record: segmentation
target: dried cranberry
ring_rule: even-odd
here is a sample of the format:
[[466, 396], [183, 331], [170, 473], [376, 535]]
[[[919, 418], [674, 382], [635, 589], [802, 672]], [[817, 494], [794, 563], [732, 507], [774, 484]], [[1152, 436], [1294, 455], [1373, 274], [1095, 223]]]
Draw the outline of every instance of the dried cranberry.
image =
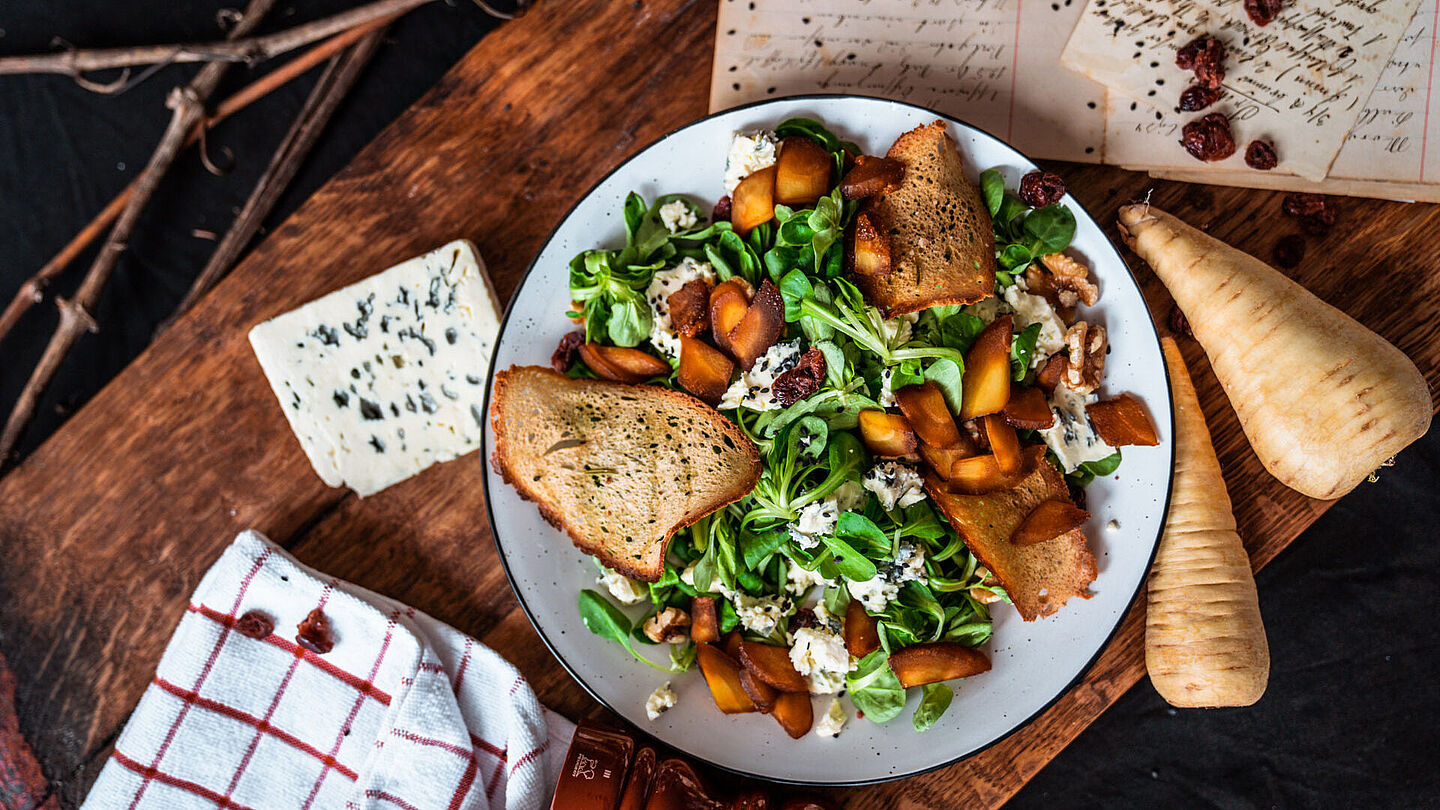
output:
[[800, 629], [809, 627], [811, 628], [819, 626], [819, 622], [813, 610], [809, 608], [802, 608], [795, 613], [790, 619], [788, 625], [789, 632], [793, 634]]
[[1337, 212], [1329, 197], [1323, 195], [1306, 193], [1292, 193], [1285, 196], [1281, 207], [1285, 214], [1297, 218], [1302, 228], [1308, 233], [1318, 236], [1327, 234], [1336, 221]]
[[720, 198], [717, 202], [712, 211], [711, 218], [711, 222], [730, 221], [732, 214], [732, 201], [731, 196], [727, 195]]
[[1203, 161], [1217, 161], [1228, 157], [1235, 152], [1235, 143], [1226, 116], [1220, 113], [1210, 113], [1183, 126], [1181, 144], [1194, 157]]
[[1199, 83], [1212, 88], [1218, 88], [1223, 81], [1225, 74], [1223, 65], [1224, 47], [1218, 40], [1207, 36], [1203, 36], [1189, 43], [1178, 50], [1176, 54], [1176, 65], [1182, 69], [1193, 71]]
[[1248, 145], [1244, 158], [1245, 162], [1250, 168], [1265, 171], [1275, 168], [1278, 164], [1278, 158], [1271, 143], [1258, 139], [1253, 141]]
[[1318, 214], [1327, 208], [1327, 199], [1325, 195], [1310, 193], [1289, 193], [1282, 199], [1282, 211], [1287, 215], [1294, 217], [1308, 216]]
[[1282, 7], [1282, 0], [1244, 0], [1244, 7], [1247, 14], [1256, 25], [1261, 26], [1267, 25], [1275, 19]]
[[334, 648], [334, 642], [329, 621], [320, 608], [316, 608], [310, 612], [304, 620], [299, 624], [296, 639], [297, 644], [305, 649], [318, 654], [325, 654]]
[[1272, 258], [1276, 265], [1285, 269], [1291, 269], [1297, 266], [1303, 258], [1306, 250], [1306, 244], [1303, 236], [1296, 234], [1288, 234], [1277, 241], [1272, 251]]
[[1178, 110], [1184, 112], [1192, 112], [1202, 110], [1216, 103], [1220, 96], [1220, 89], [1208, 87], [1196, 83], [1183, 91], [1180, 97]]
[[551, 358], [551, 365], [559, 373], [566, 373], [574, 363], [578, 350], [584, 339], [581, 331], [566, 333], [560, 340]]
[[1055, 174], [1036, 170], [1023, 176], [1020, 182], [1018, 192], [1021, 199], [1027, 204], [1035, 208], [1039, 208], [1059, 202], [1066, 192], [1066, 187], [1062, 178]]
[[818, 390], [827, 370], [827, 365], [824, 355], [818, 348], [812, 347], [803, 355], [795, 366], [779, 375], [772, 384], [772, 390], [775, 400], [783, 405], [789, 405], [809, 397]]
[[264, 613], [256, 610], [251, 610], [242, 615], [237, 621], [235, 628], [240, 634], [253, 639], [262, 639], [268, 637], [274, 630], [274, 620]]
[[1193, 338], [1193, 332], [1186, 317], [1183, 312], [1177, 304], [1172, 304], [1169, 316], [1169, 323], [1170, 331], [1174, 334], [1183, 336]]

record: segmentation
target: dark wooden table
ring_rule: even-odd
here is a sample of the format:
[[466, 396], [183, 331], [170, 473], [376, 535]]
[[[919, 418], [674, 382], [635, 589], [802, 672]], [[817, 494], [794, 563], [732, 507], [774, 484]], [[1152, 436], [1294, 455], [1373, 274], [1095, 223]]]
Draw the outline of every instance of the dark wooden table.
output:
[[[563, 213], [608, 169], [660, 135], [705, 113], [715, 16], [713, 0], [642, 0], [632, 3], [549, 0], [485, 38], [424, 97], [263, 243], [216, 291], [173, 327], [19, 468], [0, 481], [0, 638], [21, 685], [17, 703], [25, 730], [67, 807], [82, 797], [144, 687], [197, 579], [241, 528], [259, 528], [309, 565], [409, 603], [455, 625], [512, 658], [552, 708], [575, 719], [605, 714], [560, 668], [536, 637], [505, 582], [487, 526], [478, 481], [486, 461], [475, 454], [363, 500], [325, 486], [313, 475], [276, 406], [245, 339], [250, 325], [460, 235], [477, 242], [503, 297], [510, 294], [528, 262]], [[1400, 236], [1440, 229], [1440, 207], [1354, 200], [1334, 230], [1292, 274], [1312, 290], [1405, 349], [1440, 391], [1440, 277], [1408, 258], [1413, 246]], [[950, 768], [892, 785], [834, 794], [852, 808], [999, 806], [1143, 674], [1143, 606], [1138, 605], [1086, 678], [1035, 721], [997, 746]], [[1294, 224], [1280, 215], [1280, 194], [1164, 183], [1113, 168], [1056, 165], [1080, 200], [1112, 233], [1115, 207], [1140, 196], [1263, 258]], [[1183, 340], [1254, 564], [1262, 567], [1329, 506], [1283, 488], [1259, 467], [1197, 345]], [[1137, 268], [1157, 322], [1165, 325], [1171, 302], [1148, 269]], [[1379, 267], [1391, 276], [1389, 285], [1354, 285], [1354, 279]]]

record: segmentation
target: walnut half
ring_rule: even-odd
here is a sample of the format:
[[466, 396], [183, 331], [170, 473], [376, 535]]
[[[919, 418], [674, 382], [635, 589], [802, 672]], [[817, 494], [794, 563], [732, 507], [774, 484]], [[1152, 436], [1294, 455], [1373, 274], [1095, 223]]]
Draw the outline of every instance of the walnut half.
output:
[[669, 642], [679, 643], [688, 640], [691, 617], [683, 610], [672, 607], [666, 607], [644, 623], [643, 630], [645, 636], [656, 643]]
[[1053, 276], [1051, 283], [1055, 289], [1061, 306], [1068, 309], [1080, 303], [1090, 306], [1095, 304], [1099, 296], [1098, 286], [1089, 280], [1087, 267], [1063, 253], [1053, 253], [1041, 256], [1041, 261]]
[[1066, 386], [1077, 393], [1088, 394], [1096, 389], [1101, 381], [1107, 345], [1107, 336], [1104, 327], [1077, 321], [1066, 333], [1065, 339], [1069, 352], [1068, 363], [1062, 375], [1062, 380]]

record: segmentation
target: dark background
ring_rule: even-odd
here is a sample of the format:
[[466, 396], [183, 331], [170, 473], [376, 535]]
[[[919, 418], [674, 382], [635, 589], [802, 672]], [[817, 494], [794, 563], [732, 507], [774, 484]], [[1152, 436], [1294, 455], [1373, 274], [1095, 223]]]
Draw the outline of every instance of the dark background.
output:
[[[1143, 680], [1016, 796], [1011, 807], [1440, 807], [1440, 666], [1436, 629], [1440, 613], [1440, 429], [1434, 429], [1373, 484], [1364, 485], [1333, 508], [1257, 577], [1273, 662], [1268, 693], [1254, 708], [1208, 711], [1170, 709]], [[95, 95], [58, 76], [0, 78], [0, 305], [140, 171], [169, 119], [163, 96], [196, 69], [180, 65], [119, 96]], [[194, 149], [184, 152], [151, 204], [95, 311], [101, 332], [82, 338], [53, 383], [20, 450], [28, 454], [146, 346], [156, 325], [173, 310], [215, 245], [191, 233], [198, 228], [223, 235], [318, 76], [318, 69], [248, 108], [210, 133], [211, 152], [219, 162], [224, 146], [236, 156], [234, 170], [220, 178], [205, 172]], [[470, 2], [429, 4], [398, 22], [268, 222], [272, 228], [343, 165], [497, 23]], [[0, 54], [42, 53], [56, 36], [78, 45], [98, 47], [219, 38], [215, 2], [184, 4], [154, 0], [119, 2], [0, 1]], [[34, 308], [0, 348], [0, 410], [7, 413], [54, 328], [56, 313], [49, 301]], [[351, 6], [342, 0], [278, 3], [262, 32]], [[213, 98], [221, 99], [268, 69], [237, 66]], [[78, 283], [94, 252], [79, 260], [53, 289], [67, 295]], [[1245, 498], [1243, 483], [1232, 482], [1232, 496]]]

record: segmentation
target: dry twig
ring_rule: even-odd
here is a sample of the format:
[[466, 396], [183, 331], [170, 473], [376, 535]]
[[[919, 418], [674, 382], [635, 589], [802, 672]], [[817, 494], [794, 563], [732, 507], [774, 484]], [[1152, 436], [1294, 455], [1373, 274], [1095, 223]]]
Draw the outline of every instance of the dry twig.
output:
[[[336, 35], [246, 86], [217, 105], [214, 111], [196, 126], [187, 137], [186, 146], [195, 142], [203, 129], [211, 128], [255, 101], [313, 68], [370, 33], [387, 25], [396, 18], [392, 16], [366, 23]], [[135, 189], [138, 178], [128, 185], [88, 224], [48, 262], [22, 285], [0, 316], [0, 342], [4, 339], [26, 311], [41, 301], [48, 285], [85, 251], [118, 217]]]
[[[228, 65], [222, 61], [204, 65], [188, 85], [174, 88], [166, 101], [172, 112], [170, 123], [150, 160], [135, 182], [134, 190], [73, 299], [58, 298], [59, 323], [40, 360], [19, 396], [0, 435], [0, 463], [7, 459], [33, 415], [39, 399], [69, 350], [83, 332], [96, 330], [97, 326], [90, 313], [127, 244], [137, 222], [163, 175], [167, 172], [189, 135], [204, 114], [204, 103], [213, 92]], [[249, 34], [274, 4], [274, 0], [250, 0], [243, 17], [229, 34], [237, 42]]]
[[103, 69], [189, 62], [259, 62], [374, 20], [401, 14], [435, 0], [375, 0], [350, 10], [264, 36], [248, 37], [248, 31], [236, 38], [234, 29], [226, 40], [211, 43], [146, 46], [106, 49], [71, 49], [52, 54], [0, 57], [0, 74], [56, 73], [81, 80], [87, 87], [111, 92], [134, 84], [127, 75], [109, 84], [99, 84], [85, 78], [86, 73]]
[[342, 100], [346, 96], [379, 44], [384, 32], [377, 29], [342, 55], [335, 57], [327, 67], [243, 208], [176, 310], [160, 327], [161, 332], [187, 311], [228, 272], [260, 227], [292, 180]]

